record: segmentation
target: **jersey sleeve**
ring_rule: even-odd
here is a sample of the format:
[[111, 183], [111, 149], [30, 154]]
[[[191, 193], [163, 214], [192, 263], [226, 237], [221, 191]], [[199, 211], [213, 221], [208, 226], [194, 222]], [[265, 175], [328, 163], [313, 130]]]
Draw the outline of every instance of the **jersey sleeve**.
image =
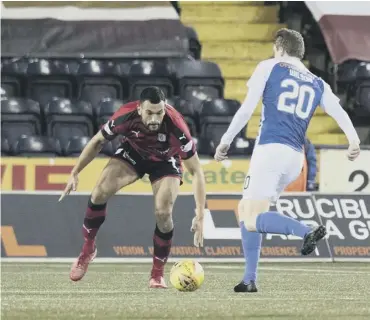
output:
[[342, 107], [339, 102], [340, 100], [332, 91], [331, 87], [327, 83], [323, 81], [324, 87], [323, 95], [322, 96], [320, 105], [323, 110], [337, 122], [339, 126], [345, 134], [349, 143], [360, 143], [360, 140], [356, 131], [346, 111]]
[[247, 82], [247, 87], [250, 89], [257, 90], [262, 95], [264, 89], [269, 75], [271, 71], [272, 62], [270, 60], [267, 60], [260, 62], [257, 66], [251, 77]]
[[193, 139], [190, 133], [190, 131], [185, 121], [180, 114], [174, 118], [173, 119], [174, 128], [173, 133], [174, 140], [173, 138], [175, 148], [180, 157], [185, 160], [191, 158], [196, 152], [196, 147]]
[[264, 91], [268, 77], [270, 75], [273, 64], [269, 59], [258, 64], [254, 72], [251, 77], [247, 83], [247, 87], [249, 88], [248, 93], [243, 103], [237, 112], [234, 116], [232, 121], [228, 129], [221, 139], [221, 144], [226, 144], [230, 145], [234, 139], [237, 134], [243, 129], [249, 120], [253, 113]]
[[102, 126], [101, 131], [102, 134], [106, 140], [111, 140], [115, 139], [118, 135], [123, 135], [126, 133], [127, 127], [127, 121], [130, 114], [123, 106], [122, 107], [118, 109], [106, 123]]
[[331, 108], [337, 108], [338, 106], [341, 107], [339, 104], [340, 99], [333, 93], [331, 88], [330, 85], [323, 81], [323, 92], [321, 100], [321, 107], [326, 113], [326, 110], [329, 110], [329, 113]]

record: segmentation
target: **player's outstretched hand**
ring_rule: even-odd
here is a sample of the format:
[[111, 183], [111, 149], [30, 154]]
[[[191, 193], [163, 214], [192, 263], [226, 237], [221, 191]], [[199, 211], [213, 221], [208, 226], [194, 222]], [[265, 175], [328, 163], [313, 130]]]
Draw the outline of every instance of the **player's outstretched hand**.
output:
[[77, 190], [78, 182], [78, 175], [76, 174], [71, 173], [70, 177], [66, 186], [63, 192], [58, 201], [60, 202], [66, 195], [70, 194], [70, 193], [72, 190], [75, 191]]
[[349, 145], [348, 152], [347, 156], [350, 161], [353, 161], [359, 156], [360, 152], [360, 147], [358, 143], [352, 143]]
[[203, 230], [204, 216], [203, 216], [200, 218], [196, 215], [193, 219], [192, 221], [191, 232], [194, 232], [194, 246], [197, 247], [203, 247]]
[[226, 144], [219, 144], [216, 150], [214, 157], [216, 161], [222, 161], [227, 159], [227, 153], [229, 149], [230, 146]]

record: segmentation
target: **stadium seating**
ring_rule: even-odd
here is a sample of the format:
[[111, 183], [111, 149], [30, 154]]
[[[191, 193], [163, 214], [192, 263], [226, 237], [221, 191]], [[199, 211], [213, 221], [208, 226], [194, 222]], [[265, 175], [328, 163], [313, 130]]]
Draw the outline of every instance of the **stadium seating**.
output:
[[[64, 142], [62, 146], [63, 155], [69, 157], [78, 157], [81, 153], [84, 147], [86, 146], [90, 139], [90, 137], [84, 136], [75, 136]], [[105, 155], [109, 156], [113, 155], [114, 151], [114, 145], [111, 141], [107, 141], [104, 145], [100, 153], [100, 155]]]
[[89, 102], [95, 107], [101, 100], [105, 98], [122, 99], [127, 93], [127, 86], [125, 89], [121, 82], [121, 77], [128, 76], [121, 71], [124, 70], [121, 66], [109, 61], [87, 60], [83, 60], [79, 65], [77, 71], [78, 86], [79, 90], [77, 95], [78, 99]]
[[356, 104], [358, 105], [362, 112], [364, 116], [369, 117], [370, 117], [370, 80], [368, 80], [360, 83], [357, 89], [356, 96]]
[[212, 137], [219, 141], [221, 137], [228, 127], [234, 115], [240, 107], [240, 103], [234, 100], [215, 99], [210, 101], [205, 101], [200, 114], [201, 118], [200, 122], [202, 135], [206, 137]]
[[91, 105], [89, 103], [82, 101], [78, 101], [73, 103], [68, 99], [55, 98], [49, 102], [44, 110], [47, 124], [46, 131], [47, 135], [58, 138], [62, 141], [64, 141], [74, 136], [92, 136], [94, 133], [93, 113]]
[[178, 111], [182, 114], [190, 130], [190, 132], [193, 137], [197, 136], [198, 128], [199, 128], [198, 123], [199, 123], [198, 118], [194, 110], [192, 103], [182, 99], [178, 97], [174, 97], [173, 99], [167, 99], [169, 100], [167, 102], [171, 105]]
[[[213, 155], [216, 148], [220, 141], [222, 136], [226, 131], [233, 117], [241, 105], [238, 101], [227, 99], [215, 99], [213, 100], [204, 102], [200, 116], [200, 122], [201, 130], [198, 150], [202, 153], [210, 155]], [[245, 136], [244, 129], [233, 142], [229, 150], [234, 154], [247, 154], [252, 152], [251, 143], [243, 138]]]
[[71, 137], [68, 141], [64, 141], [62, 145], [62, 149], [65, 156], [69, 156], [71, 157], [78, 156], [89, 141], [91, 137], [83, 136], [73, 136], [75, 137]]
[[27, 65], [27, 61], [21, 60], [10, 59], [2, 60], [1, 67], [1, 86], [6, 96], [16, 97], [20, 97], [24, 95], [24, 90], [26, 77]]
[[157, 86], [162, 89], [166, 96], [172, 97], [174, 93], [174, 87], [171, 78], [172, 76], [168, 64], [162, 61], [134, 61], [130, 67], [129, 73], [130, 93], [130, 100], [137, 100], [139, 97], [141, 92], [144, 88], [148, 86], [153, 85]]
[[1, 137], [1, 156], [10, 156], [12, 153], [11, 147], [10, 147], [8, 139], [3, 135]]
[[224, 81], [220, 69], [215, 63], [204, 61], [191, 61], [183, 60], [178, 63], [176, 67], [176, 73], [178, 81], [179, 92], [180, 96], [186, 100], [195, 97], [201, 97], [202, 101], [208, 98], [223, 98], [224, 94]]
[[121, 100], [107, 98], [100, 101], [100, 102], [97, 107], [96, 111], [97, 117], [97, 121], [98, 127], [107, 122], [108, 120], [125, 102]]
[[59, 140], [50, 137], [36, 136], [22, 136], [14, 143], [13, 150], [15, 155], [22, 156], [29, 156], [27, 157], [36, 156], [40, 156], [51, 157], [58, 156], [62, 155], [62, 151]]
[[68, 64], [62, 61], [57, 61], [42, 59], [33, 59], [29, 61], [27, 68], [26, 96], [38, 102], [42, 105], [46, 105], [53, 97], [71, 98], [74, 96], [73, 89], [77, 86], [70, 73]]
[[112, 156], [116, 150], [118, 146], [119, 143], [119, 139], [115, 139], [115, 141], [110, 141], [105, 143], [99, 155]]
[[28, 99], [16, 98], [8, 98], [4, 97], [1, 101], [1, 115], [2, 135], [6, 135], [10, 143], [12, 143], [17, 140], [20, 136], [25, 135], [40, 135], [42, 132], [41, 113], [39, 104], [36, 102]]
[[356, 95], [356, 105], [361, 111], [361, 115], [369, 119], [369, 125], [370, 123], [370, 63], [360, 62], [357, 69], [356, 88], [357, 86]]
[[195, 30], [195, 29], [190, 26], [185, 26], [187, 35], [189, 42], [189, 50], [191, 55], [194, 59], [199, 60], [201, 59], [201, 54], [202, 46], [200, 42], [197, 34]]
[[[3, 58], [1, 64], [2, 77], [1, 90], [2, 135], [8, 140], [9, 150], [4, 143], [4, 154], [12, 151], [15, 142], [23, 135], [53, 137], [61, 141], [62, 154], [73, 154], [72, 149], [78, 142], [81, 147], [122, 104], [138, 98], [143, 87], [154, 85], [161, 87], [168, 97], [168, 102], [181, 112], [189, 126], [192, 136], [197, 139], [200, 153], [210, 155], [228, 126], [246, 92], [245, 84], [259, 60], [272, 56], [270, 40], [277, 29], [282, 26], [278, 22], [279, 5], [265, 6], [253, 3], [238, 4], [232, 3], [194, 4], [182, 3], [182, 17], [189, 42], [189, 57], [117, 58], [57, 58], [28, 58], [14, 59], [10, 57]], [[370, 64], [352, 59], [338, 66], [338, 72], [327, 77], [338, 82], [338, 91], [354, 122], [360, 129], [365, 140], [370, 139], [368, 128], [370, 109]], [[312, 15], [303, 15], [308, 10], [302, 4], [291, 7], [288, 3], [286, 8], [280, 11], [280, 18], [301, 31], [311, 45], [307, 51], [307, 56], [313, 69], [318, 68], [324, 73], [330, 71], [330, 60], [319, 29], [313, 26]], [[309, 138], [315, 143], [329, 144], [346, 142], [337, 125], [320, 109], [316, 112], [309, 128]], [[235, 140], [229, 151], [233, 154], [248, 154], [259, 129], [261, 110], [260, 103], [247, 126]], [[107, 145], [102, 151], [106, 154], [111, 154], [116, 141]], [[202, 52], [204, 57], [210, 61], [199, 60]], [[241, 26], [245, 28], [243, 32], [238, 31]], [[216, 18], [220, 25], [213, 24]], [[289, 11], [295, 15], [290, 19]]]

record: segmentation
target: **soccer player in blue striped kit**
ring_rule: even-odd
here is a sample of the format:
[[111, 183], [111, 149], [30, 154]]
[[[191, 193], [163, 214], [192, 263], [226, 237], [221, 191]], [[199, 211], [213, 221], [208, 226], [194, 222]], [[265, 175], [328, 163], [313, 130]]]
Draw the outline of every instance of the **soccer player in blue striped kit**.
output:
[[242, 105], [234, 117], [227, 131], [223, 136], [214, 156], [217, 161], [222, 161], [226, 159], [229, 146], [235, 137], [248, 122], [261, 97], [263, 101], [260, 129], [244, 185], [243, 196], [238, 207], [243, 248], [246, 264], [243, 280], [233, 288], [235, 292], [257, 292], [256, 279], [262, 239], [262, 233], [293, 235], [301, 237], [303, 242], [301, 251], [302, 255], [307, 255], [314, 251], [318, 242], [327, 234], [323, 225], [312, 228], [298, 221], [277, 212], [269, 211], [270, 205], [275, 203], [287, 185], [296, 179], [301, 171], [304, 159], [303, 148], [307, 129], [311, 118], [319, 105], [328, 114], [334, 118], [347, 137], [349, 143], [348, 154], [348, 159], [352, 161], [356, 159], [360, 153], [360, 140], [350, 119], [339, 103], [339, 99], [334, 94], [329, 85], [309, 71], [301, 61], [305, 51], [303, 38], [300, 33], [287, 29], [280, 29], [276, 35], [274, 45], [274, 58], [260, 62], [247, 84], [249, 91]]

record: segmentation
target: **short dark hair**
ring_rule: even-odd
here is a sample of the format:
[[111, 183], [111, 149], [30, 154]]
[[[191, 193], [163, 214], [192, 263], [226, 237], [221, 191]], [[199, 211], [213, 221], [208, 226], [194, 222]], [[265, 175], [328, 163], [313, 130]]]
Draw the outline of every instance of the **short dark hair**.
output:
[[304, 42], [302, 35], [298, 32], [290, 29], [285, 28], [281, 28], [283, 29], [278, 30], [275, 37], [275, 45], [277, 48], [281, 48], [290, 56], [296, 57], [300, 59], [303, 59], [305, 51], [305, 47]]
[[148, 100], [149, 102], [153, 104], [157, 104], [161, 102], [166, 100], [164, 92], [159, 88], [154, 86], [153, 86], [143, 89], [140, 95], [140, 101], [141, 103]]

